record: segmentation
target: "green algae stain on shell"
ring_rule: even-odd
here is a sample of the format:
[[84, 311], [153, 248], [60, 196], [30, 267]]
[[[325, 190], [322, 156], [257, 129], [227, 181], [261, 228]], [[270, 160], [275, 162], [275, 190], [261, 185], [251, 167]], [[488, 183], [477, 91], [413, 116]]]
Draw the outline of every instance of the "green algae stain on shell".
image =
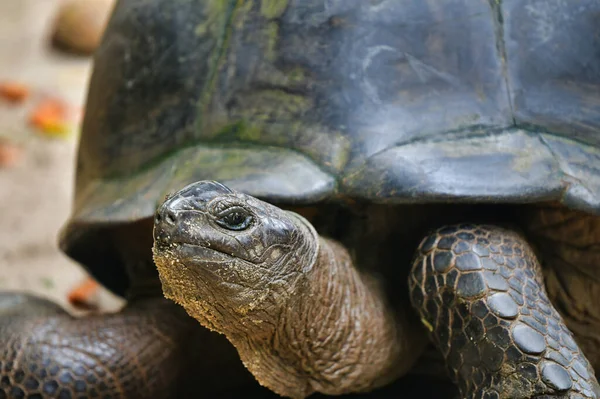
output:
[[285, 145], [297, 132], [302, 131], [305, 124], [301, 117], [313, 107], [313, 99], [299, 94], [288, 93], [282, 90], [274, 89], [263, 89], [236, 96], [236, 105], [230, 108], [225, 124], [217, 123], [218, 128], [209, 129], [214, 132], [209, 135], [216, 141], [228, 140], [261, 142], [265, 144], [270, 143], [277, 145]]
[[233, 140], [247, 141], [252, 142], [256, 142], [260, 140], [261, 136], [261, 130], [259, 126], [253, 125], [249, 125], [246, 121], [242, 120], [242, 121], [235, 122], [227, 125], [220, 129], [216, 134], [217, 137], [224, 138], [229, 138]]
[[270, 119], [276, 121], [284, 120], [291, 121], [313, 107], [313, 103], [312, 99], [304, 95], [286, 92], [282, 90], [272, 89], [263, 89], [265, 90], [255, 91], [247, 98], [248, 102], [247, 106], [242, 112], [247, 117], [259, 120]]
[[273, 61], [277, 58], [276, 48], [278, 40], [279, 32], [279, 25], [275, 22], [270, 22], [266, 28], [267, 39], [266, 48], [266, 57], [269, 61]]
[[[211, 101], [215, 87], [219, 69], [226, 58], [232, 28], [231, 26], [235, 16], [236, 9], [241, 5], [242, 1], [230, 0], [226, 1], [214, 0], [208, 5], [209, 15], [207, 19], [203, 24], [196, 27], [196, 34], [201, 34], [203, 32], [214, 39], [216, 43], [210, 55], [210, 69], [198, 104], [200, 109], [204, 110]], [[198, 131], [202, 132], [202, 117], [199, 117], [197, 123]], [[201, 110], [200, 115], [204, 114]]]
[[269, 19], [279, 18], [285, 11], [288, 5], [288, 0], [261, 0], [261, 8], [260, 10], [262, 15]]
[[206, 6], [207, 14], [206, 19], [201, 21], [196, 27], [194, 31], [196, 35], [200, 36], [209, 35], [215, 37], [222, 34], [224, 24], [226, 25], [232, 10], [235, 6], [236, 0], [209, 0]]

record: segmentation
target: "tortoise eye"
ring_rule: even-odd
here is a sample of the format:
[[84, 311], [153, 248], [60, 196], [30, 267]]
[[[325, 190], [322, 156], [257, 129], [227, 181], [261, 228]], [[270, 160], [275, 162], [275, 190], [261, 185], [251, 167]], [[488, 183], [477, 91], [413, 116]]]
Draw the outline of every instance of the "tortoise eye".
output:
[[243, 230], [247, 228], [251, 225], [253, 220], [253, 216], [248, 212], [244, 209], [240, 207], [234, 207], [227, 210], [219, 214], [215, 221], [220, 226], [226, 229], [235, 231], [239, 231]]

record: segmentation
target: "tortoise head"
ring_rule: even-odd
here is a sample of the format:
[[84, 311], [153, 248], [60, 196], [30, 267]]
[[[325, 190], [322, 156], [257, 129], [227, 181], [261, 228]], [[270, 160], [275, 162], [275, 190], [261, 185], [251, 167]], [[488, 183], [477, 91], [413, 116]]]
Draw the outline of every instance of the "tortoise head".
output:
[[166, 200], [156, 211], [154, 233], [154, 259], [158, 268], [165, 295], [184, 307], [190, 315], [200, 321], [204, 326], [226, 334], [232, 329], [238, 331], [253, 328], [260, 330], [276, 324], [275, 318], [315, 263], [318, 250], [317, 234], [309, 223], [299, 215], [283, 210], [245, 194], [233, 191], [218, 182], [202, 181], [187, 186]]

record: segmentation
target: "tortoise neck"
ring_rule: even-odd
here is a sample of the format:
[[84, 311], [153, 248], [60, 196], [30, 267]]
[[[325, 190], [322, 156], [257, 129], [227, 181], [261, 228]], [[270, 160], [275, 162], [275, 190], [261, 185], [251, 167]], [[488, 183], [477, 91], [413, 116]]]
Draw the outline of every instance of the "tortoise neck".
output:
[[[406, 353], [407, 338], [404, 332], [397, 331], [399, 311], [391, 307], [381, 286], [375, 277], [362, 272], [354, 265], [349, 253], [343, 246], [332, 240], [320, 238], [319, 253], [317, 264], [312, 271], [313, 275], [306, 281], [306, 294], [291, 307], [286, 315], [288, 319], [281, 327], [291, 335], [290, 342], [304, 342], [308, 344], [318, 342], [328, 342], [318, 351], [310, 345], [299, 345], [299, 356], [310, 364], [311, 385], [316, 391], [335, 395], [377, 387], [386, 383], [403, 373], [412, 365], [412, 359], [400, 360], [400, 353]], [[298, 318], [304, 318], [306, 324], [300, 328], [290, 328], [290, 326], [299, 327]], [[348, 372], [342, 381], [339, 376], [340, 369]]]
[[314, 265], [301, 273], [302, 281], [297, 285], [293, 296], [282, 310], [269, 336], [252, 336], [248, 339], [231, 341], [237, 348], [244, 363], [261, 384], [281, 395], [291, 397], [305, 397], [316, 391], [333, 395], [372, 389], [387, 383], [410, 368], [420, 353], [417, 346], [414, 351], [408, 350], [409, 345], [425, 346], [419, 340], [415, 341], [408, 331], [398, 331], [397, 324], [405, 325], [406, 319], [400, 310], [397, 314], [386, 301], [384, 293], [375, 280], [358, 271], [354, 266], [346, 249], [334, 241], [319, 238], [318, 256]]

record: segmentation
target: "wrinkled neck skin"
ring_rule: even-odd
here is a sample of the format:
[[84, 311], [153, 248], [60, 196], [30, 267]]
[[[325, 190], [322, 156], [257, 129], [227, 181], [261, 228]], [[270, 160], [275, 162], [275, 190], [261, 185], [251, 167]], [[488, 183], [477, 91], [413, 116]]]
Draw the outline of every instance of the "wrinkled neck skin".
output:
[[310, 240], [309, 246], [299, 246], [313, 251], [313, 257], [298, 255], [290, 257], [290, 261], [300, 261], [312, 258], [310, 265], [296, 265], [293, 269], [303, 271], [287, 283], [293, 288], [287, 298], [284, 306], [279, 305], [279, 313], [271, 328], [264, 330], [246, 330], [245, 334], [224, 332], [237, 349], [243, 362], [261, 384], [281, 395], [294, 398], [303, 398], [315, 392], [335, 395], [352, 392], [366, 391], [385, 384], [407, 371], [413, 364], [420, 352], [413, 347], [420, 339], [411, 336], [405, 331], [399, 331], [397, 327], [405, 324], [404, 315], [396, 313], [386, 302], [384, 294], [375, 281], [362, 274], [354, 267], [347, 251], [336, 242], [319, 237], [312, 227], [303, 218], [298, 218], [305, 231], [304, 237]]

